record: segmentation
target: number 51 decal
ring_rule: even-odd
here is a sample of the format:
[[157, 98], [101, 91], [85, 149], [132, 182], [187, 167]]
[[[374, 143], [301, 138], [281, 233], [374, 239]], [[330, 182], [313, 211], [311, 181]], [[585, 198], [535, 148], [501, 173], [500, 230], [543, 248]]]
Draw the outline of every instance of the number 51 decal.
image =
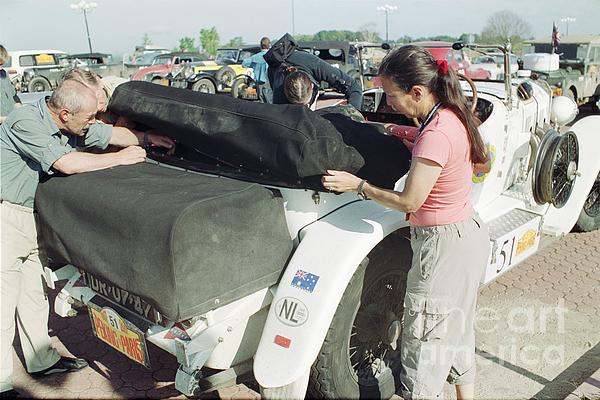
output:
[[[495, 272], [498, 273], [506, 266], [510, 265], [512, 263], [514, 252], [514, 245], [516, 237], [512, 237], [511, 239], [508, 239], [502, 244], [500, 254], [502, 260], [498, 263], [499, 267]], [[509, 243], [511, 247], [507, 248], [507, 246]], [[510, 253], [510, 255], [507, 254], [508, 250]]]

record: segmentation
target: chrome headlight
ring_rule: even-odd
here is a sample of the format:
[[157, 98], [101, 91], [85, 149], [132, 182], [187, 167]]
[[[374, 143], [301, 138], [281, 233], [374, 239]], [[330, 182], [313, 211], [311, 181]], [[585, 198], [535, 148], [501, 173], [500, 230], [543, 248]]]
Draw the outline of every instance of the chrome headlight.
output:
[[187, 79], [194, 75], [194, 71], [192, 66], [188, 65], [184, 65], [182, 71], [182, 75]]

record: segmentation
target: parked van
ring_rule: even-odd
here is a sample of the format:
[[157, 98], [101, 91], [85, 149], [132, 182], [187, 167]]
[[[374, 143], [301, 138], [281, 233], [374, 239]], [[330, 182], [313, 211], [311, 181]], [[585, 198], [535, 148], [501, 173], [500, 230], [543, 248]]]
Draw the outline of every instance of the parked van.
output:
[[23, 75], [24, 70], [28, 68], [55, 68], [59, 66], [61, 56], [67, 54], [66, 52], [58, 50], [53, 50], [46, 49], [42, 50], [9, 51], [9, 61], [3, 66], [8, 72], [10, 78], [13, 83], [20, 79]]

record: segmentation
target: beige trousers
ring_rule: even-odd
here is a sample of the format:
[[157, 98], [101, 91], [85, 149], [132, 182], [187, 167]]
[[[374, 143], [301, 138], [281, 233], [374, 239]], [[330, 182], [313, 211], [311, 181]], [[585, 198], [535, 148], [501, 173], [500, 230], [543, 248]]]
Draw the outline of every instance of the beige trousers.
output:
[[48, 331], [49, 304], [44, 289], [43, 270], [39, 255], [36, 224], [32, 209], [3, 201], [0, 205], [1, 238], [0, 247], [1, 256], [0, 277], [0, 392], [12, 389], [13, 355], [12, 347], [15, 331], [15, 316], [17, 321], [20, 340], [28, 372], [35, 372], [48, 368], [58, 361], [60, 356], [52, 346]]
[[400, 375], [401, 393], [405, 399], [441, 399], [444, 380], [457, 385], [472, 384], [475, 379], [475, 348], [474, 319], [478, 286], [486, 266], [490, 248], [489, 230], [477, 215], [463, 221], [448, 225], [428, 227], [411, 227], [411, 245], [413, 252], [412, 265], [407, 278], [407, 287], [404, 303], [404, 312], [401, 351], [402, 370]]

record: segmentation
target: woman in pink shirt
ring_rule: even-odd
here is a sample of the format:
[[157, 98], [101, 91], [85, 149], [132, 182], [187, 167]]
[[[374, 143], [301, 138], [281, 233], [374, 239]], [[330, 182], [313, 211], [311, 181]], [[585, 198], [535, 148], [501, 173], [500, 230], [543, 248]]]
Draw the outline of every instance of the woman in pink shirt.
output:
[[414, 143], [405, 142], [412, 150], [413, 157], [403, 192], [378, 188], [365, 180], [343, 171], [330, 171], [321, 179], [325, 188], [339, 192], [356, 191], [363, 198], [370, 198], [386, 206], [407, 213], [411, 227], [412, 264], [408, 274], [401, 344], [402, 367], [397, 392], [406, 399], [440, 398], [445, 380], [455, 384], [458, 399], [473, 398], [475, 369], [474, 317], [478, 285], [486, 265], [489, 253], [489, 231], [474, 212], [470, 200], [473, 164], [486, 164], [487, 158], [483, 143], [477, 129], [479, 122], [469, 108], [455, 71], [444, 61], [436, 61], [427, 50], [414, 46], [403, 46], [390, 53], [383, 61], [379, 71], [388, 104], [394, 109], [410, 118], [420, 118], [421, 125]]

